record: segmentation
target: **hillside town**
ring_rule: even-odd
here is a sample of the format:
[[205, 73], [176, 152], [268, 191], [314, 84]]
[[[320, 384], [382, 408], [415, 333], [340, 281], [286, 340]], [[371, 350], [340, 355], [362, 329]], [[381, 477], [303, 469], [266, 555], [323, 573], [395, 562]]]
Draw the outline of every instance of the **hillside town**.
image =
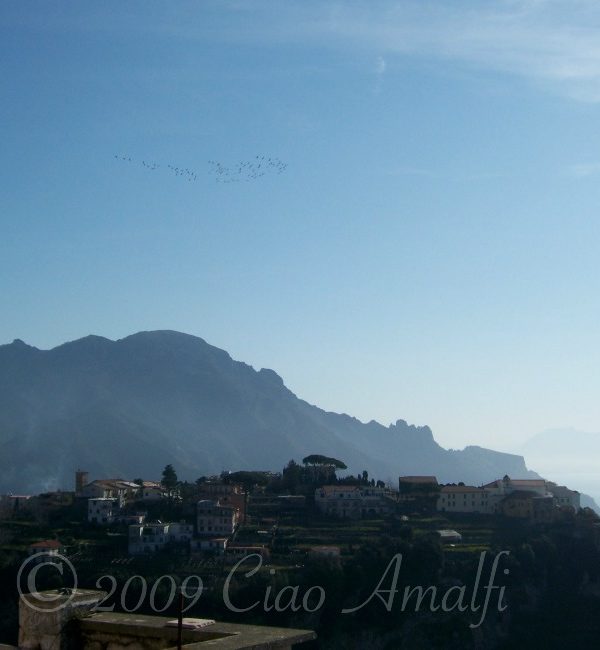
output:
[[[354, 519], [384, 517], [416, 508], [419, 512], [435, 510], [442, 513], [462, 513], [503, 516], [531, 521], [552, 521], [567, 512], [577, 512], [580, 507], [580, 493], [545, 479], [512, 479], [506, 476], [479, 487], [461, 484], [440, 485], [435, 476], [400, 476], [397, 490], [385, 486], [336, 484], [323, 485], [315, 488], [313, 498], [314, 508], [325, 517]], [[224, 482], [223, 477], [213, 476], [201, 485], [194, 524], [148, 522], [143, 508], [144, 502], [170, 498], [168, 492], [160, 482], [145, 481], [140, 484], [119, 479], [99, 479], [86, 483], [87, 473], [77, 472], [75, 497], [87, 498], [88, 522], [100, 525], [129, 524], [130, 554], [157, 551], [169, 542], [189, 542], [191, 551], [225, 552], [228, 542], [234, 535], [241, 520], [245, 519], [248, 496], [242, 485]], [[279, 494], [274, 497], [282, 504], [300, 511], [307, 507], [307, 498], [301, 495]], [[133, 513], [132, 506], [142, 509]]]
[[[505, 476], [480, 486], [457, 484], [439, 484], [435, 476], [417, 475], [399, 477], [397, 488], [368, 478], [367, 471], [357, 477], [336, 478], [340, 460], [309, 456], [303, 467], [292, 463], [279, 475], [268, 472], [243, 472], [202, 478], [195, 482], [192, 499], [185, 484], [179, 483], [171, 465], [165, 468], [162, 480], [110, 478], [89, 478], [88, 472], [78, 469], [74, 475], [74, 490], [36, 495], [3, 495], [0, 499], [0, 513], [7, 518], [27, 510], [75, 503], [84, 504], [86, 523], [100, 528], [127, 528], [128, 554], [132, 556], [157, 553], [169, 548], [176, 548], [191, 555], [221, 556], [232, 560], [246, 553], [257, 552], [267, 558], [269, 554], [269, 542], [277, 528], [276, 518], [261, 516], [266, 512], [270, 514], [291, 513], [300, 517], [310, 510], [322, 518], [334, 521], [401, 517], [402, 521], [432, 513], [499, 517], [533, 523], [557, 521], [580, 511], [580, 493], [545, 479], [515, 479]], [[258, 532], [251, 544], [238, 541], [239, 524], [247, 522], [250, 509], [253, 521], [270, 523], [272, 528]], [[151, 517], [157, 505], [184, 512], [182, 520], [166, 521]], [[461, 541], [460, 532], [439, 529], [438, 533], [442, 541]], [[297, 484], [277, 490], [292, 473], [298, 473]], [[50, 541], [41, 540], [30, 546], [33, 551]]]
[[[581, 507], [579, 492], [545, 479], [498, 477], [483, 485], [441, 484], [434, 475], [401, 475], [395, 484], [370, 477], [367, 471], [352, 476], [341, 460], [315, 454], [296, 462], [291, 460], [281, 472], [247, 470], [200, 477], [194, 482], [179, 480], [175, 467], [168, 465], [152, 479], [95, 477], [80, 468], [73, 472], [73, 489], [32, 495], [5, 494], [0, 500], [0, 542], [5, 572], [16, 572], [21, 562], [72, 563], [90, 599], [100, 599], [108, 580], [126, 592], [135, 578], [154, 583], [153, 594], [163, 580], [196, 580], [207, 589], [197, 615], [212, 614], [211, 629], [221, 631], [219, 620], [238, 625], [236, 634], [266, 638], [278, 628], [247, 628], [246, 622], [264, 624], [262, 617], [232, 618], [219, 595], [228, 577], [241, 563], [257, 574], [247, 586], [237, 579], [231, 592], [241, 602], [270, 579], [275, 595], [292, 580], [308, 591], [315, 580], [334, 593], [341, 576], [352, 585], [357, 565], [363, 567], [361, 581], [364, 599], [394, 553], [404, 554], [419, 580], [455, 580], [463, 565], [474, 570], [483, 557], [507, 546], [522, 565], [529, 565], [546, 544], [576, 543], [590, 552], [589, 563], [600, 554], [600, 518], [588, 508]], [[268, 624], [305, 628], [289, 635], [297, 640], [314, 638], [314, 629], [320, 638], [343, 633], [328, 625], [327, 606], [316, 623], [312, 617], [268, 619]], [[108, 629], [129, 611], [129, 601], [122, 595], [112, 618], [97, 618], [97, 629]], [[36, 640], [36, 625], [22, 612], [21, 637]], [[0, 601], [8, 621], [17, 626], [12, 601]], [[61, 587], [62, 578], [50, 574], [46, 588]], [[582, 549], [575, 553], [580, 562], [589, 562]], [[145, 586], [139, 594], [141, 604], [150, 589]], [[352, 590], [338, 597], [352, 602]], [[265, 594], [265, 608], [273, 607]]]

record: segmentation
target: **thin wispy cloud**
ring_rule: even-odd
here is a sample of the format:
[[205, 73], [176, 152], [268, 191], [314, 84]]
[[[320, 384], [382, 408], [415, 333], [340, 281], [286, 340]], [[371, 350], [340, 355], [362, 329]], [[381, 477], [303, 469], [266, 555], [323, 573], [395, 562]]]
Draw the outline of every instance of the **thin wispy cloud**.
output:
[[[163, 38], [253, 43], [262, 45], [302, 43], [310, 47], [333, 47], [356, 50], [362, 48], [375, 58], [375, 75], [382, 78], [394, 57], [418, 57], [461, 65], [480, 70], [500, 72], [524, 79], [561, 95], [587, 102], [600, 102], [600, 2], [596, 0], [397, 0], [292, 0], [286, 3], [275, 3], [271, 0], [255, 0], [251, 3], [208, 0], [202, 7], [223, 10], [227, 17], [216, 27], [207, 23], [197, 3], [181, 2], [175, 7], [153, 2], [149, 11], [142, 13], [123, 9], [120, 15], [111, 20], [77, 8], [67, 16], [40, 17], [37, 29], [115, 31], [126, 33], [143, 32]], [[23, 22], [23, 16], [10, 14], [2, 20], [8, 25]], [[28, 24], [35, 24], [36, 16], [27, 14]], [[249, 20], [254, 24], [253, 30], [248, 29]]]
[[329, 47], [362, 48], [378, 53], [376, 69], [381, 77], [393, 56], [418, 57], [458, 64], [476, 69], [505, 73], [524, 79], [561, 95], [588, 102], [600, 102], [600, 2], [592, 0], [459, 0], [451, 3], [446, 0], [359, 0], [344, 2], [292, 2], [273, 14], [271, 3], [258, 1], [252, 5], [254, 11], [264, 16], [259, 38], [282, 43], [303, 41], [307, 44]]
[[385, 59], [382, 56], [378, 56], [375, 63], [375, 73], [376, 79], [374, 91], [377, 95], [381, 92], [381, 88], [384, 74], [385, 74], [387, 66]]
[[376, 60], [375, 68], [375, 72], [377, 76], [381, 76], [385, 73], [387, 65], [385, 60], [383, 57], [379, 56]]
[[342, 3], [331, 13], [326, 29], [332, 35], [344, 40], [375, 48], [389, 56], [393, 54], [419, 56], [463, 63], [469, 66], [517, 75], [579, 100], [600, 102], [600, 3], [587, 0], [502, 0], [494, 2], [463, 2], [419, 1], [405, 0], [400, 2], [368, 3]]
[[580, 178], [584, 178], [600, 174], [600, 162], [593, 162], [591, 163], [582, 163], [574, 164], [568, 167], [567, 171], [569, 175], [574, 176]]

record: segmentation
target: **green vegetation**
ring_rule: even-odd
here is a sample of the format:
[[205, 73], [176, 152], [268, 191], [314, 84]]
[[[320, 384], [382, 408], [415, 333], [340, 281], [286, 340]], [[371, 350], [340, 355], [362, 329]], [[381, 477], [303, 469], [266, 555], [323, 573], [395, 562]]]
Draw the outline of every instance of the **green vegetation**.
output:
[[[5, 588], [0, 597], [0, 640], [16, 642], [17, 610], [16, 573], [31, 543], [44, 539], [60, 539], [77, 570], [81, 587], [106, 589], [109, 585], [106, 575], [114, 576], [118, 586], [114, 600], [118, 611], [123, 605], [119, 597], [123, 586], [133, 575], [142, 575], [151, 586], [164, 575], [201, 577], [205, 589], [200, 602], [186, 614], [249, 623], [314, 628], [319, 634], [318, 648], [329, 650], [345, 648], [411, 649], [416, 648], [475, 648], [478, 635], [486, 639], [486, 647], [507, 650], [523, 648], [593, 647], [593, 643], [577, 646], [600, 632], [600, 538], [598, 517], [585, 510], [560, 522], [534, 525], [504, 517], [430, 512], [405, 515], [400, 511], [390, 517], [355, 520], [329, 518], [316, 511], [309, 497], [295, 510], [286, 509], [271, 491], [273, 478], [265, 490], [252, 471], [239, 476], [255, 486], [247, 504], [247, 520], [236, 532], [234, 544], [268, 547], [271, 556], [259, 572], [247, 579], [242, 571], [231, 580], [230, 596], [242, 606], [260, 601], [262, 606], [241, 616], [224, 608], [223, 585], [232, 567], [218, 557], [190, 556], [185, 549], [173, 547], [148, 557], [128, 557], [126, 526], [105, 528], [86, 523], [85, 500], [40, 508], [38, 503], [9, 520], [0, 522], [0, 579]], [[489, 573], [492, 558], [501, 551], [510, 551], [500, 564], [497, 583], [506, 587], [507, 614], [492, 611], [476, 635], [469, 627], [474, 617], [473, 611], [431, 612], [426, 604], [421, 611], [402, 610], [400, 596], [389, 612], [377, 597], [357, 613], [340, 616], [341, 608], [351, 608], [367, 600], [396, 554], [403, 555], [398, 587], [400, 594], [406, 586], [434, 586], [442, 592], [450, 586], [465, 586], [470, 597], [482, 552], [486, 552], [484, 570]], [[328, 598], [318, 612], [264, 611], [262, 604], [267, 587], [274, 593], [286, 587], [298, 586], [300, 595], [314, 585], [322, 586]], [[204, 480], [179, 485], [179, 498], [143, 504], [151, 519], [193, 521], [195, 500]], [[453, 528], [462, 535], [462, 543], [442, 545], [436, 530]], [[313, 547], [338, 546], [340, 557], [318, 556]], [[132, 583], [125, 604], [135, 603], [141, 592], [141, 585]], [[156, 591], [159, 602], [168, 601], [167, 581]], [[566, 626], [577, 643], [567, 643], [564, 630]], [[139, 612], [152, 613], [145, 600]], [[56, 587], [56, 575], [46, 585]], [[176, 614], [173, 605], [165, 614]]]
[[172, 496], [178, 484], [178, 480], [177, 475], [172, 465], [168, 464], [164, 469], [162, 473], [162, 478], [161, 482], [167, 493]]
[[339, 460], [334, 458], [321, 455], [317, 454], [313, 454], [306, 457], [302, 460], [303, 464], [307, 465], [318, 466], [331, 466], [343, 470], [347, 469], [346, 464]]

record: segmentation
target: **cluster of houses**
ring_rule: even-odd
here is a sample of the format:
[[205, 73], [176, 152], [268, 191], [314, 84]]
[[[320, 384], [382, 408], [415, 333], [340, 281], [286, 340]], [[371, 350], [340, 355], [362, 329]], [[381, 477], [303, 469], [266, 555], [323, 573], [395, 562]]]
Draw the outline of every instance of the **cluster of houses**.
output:
[[[190, 552], [210, 552], [216, 555], [224, 555], [229, 543], [237, 528], [240, 520], [240, 508], [222, 503], [219, 498], [216, 499], [201, 499], [196, 506], [196, 526], [184, 522], [174, 523], [143, 523], [129, 525], [129, 538], [128, 542], [129, 554], [136, 555], [154, 553], [174, 544], [184, 545]], [[228, 486], [233, 490], [238, 490], [237, 486]]]
[[528, 519], [536, 521], [551, 521], [560, 510], [569, 509], [576, 511], [580, 508], [580, 493], [544, 479], [511, 479], [509, 475], [481, 486], [458, 484], [439, 485], [435, 476], [400, 477], [399, 488], [399, 500], [407, 502], [422, 499], [434, 499], [438, 512], [493, 514], [500, 514], [510, 517]]
[[550, 521], [564, 508], [576, 511], [580, 508], [580, 493], [544, 479], [511, 479], [509, 475], [482, 486], [455, 484], [440, 485], [435, 476], [400, 476], [398, 492], [385, 487], [359, 486], [338, 484], [316, 488], [314, 498], [317, 509], [327, 515], [344, 518], [362, 518], [386, 516], [395, 513], [398, 505], [415, 510], [436, 510], [440, 512], [494, 514], [537, 521]]
[[[187, 521], [172, 522], [148, 521], [145, 509], [150, 503], [174, 497], [159, 482], [138, 480], [108, 479], [89, 481], [87, 472], [76, 471], [76, 493], [56, 493], [52, 498], [64, 501], [67, 496], [87, 500], [87, 522], [101, 526], [128, 525], [128, 550], [131, 555], [152, 554], [168, 548], [180, 548], [192, 554], [207, 553], [231, 559], [250, 553], [258, 553], [268, 559], [268, 550], [263, 546], [243, 546], [235, 543], [236, 530], [245, 517], [248, 496], [240, 485], [225, 483], [217, 478], [207, 481], [199, 487], [198, 500], [188, 516], [194, 515], [194, 523]], [[580, 507], [580, 493], [544, 479], [511, 479], [509, 475], [481, 486], [458, 484], [439, 484], [435, 476], [399, 476], [398, 490], [368, 483], [355, 485], [340, 483], [318, 487], [314, 493], [314, 503], [317, 510], [327, 517], [354, 519], [383, 517], [404, 512], [427, 512], [466, 513], [504, 516], [537, 522], [551, 522], [566, 511], [576, 512]], [[282, 495], [270, 497], [258, 495], [253, 500], [253, 508], [270, 508], [279, 513], [297, 513], [306, 509], [306, 498], [302, 495]], [[28, 503], [29, 496], [11, 495], [11, 500], [3, 499], [2, 503], [15, 511]], [[61, 552], [56, 541], [46, 540], [31, 548], [30, 553], [44, 551]], [[444, 542], [455, 542], [460, 536], [456, 531], [438, 531]], [[333, 548], [322, 548], [318, 552], [330, 554]]]
[[231, 559], [255, 551], [264, 557], [269, 553], [262, 547], [246, 547], [233, 544], [232, 539], [240, 522], [245, 515], [246, 495], [240, 485], [226, 484], [217, 480], [205, 482], [200, 489], [200, 498], [196, 505], [195, 524], [184, 522], [148, 522], [144, 512], [131, 513], [131, 507], [143, 508], [145, 503], [169, 498], [168, 493], [160, 483], [151, 481], [132, 482], [120, 479], [100, 479], [89, 482], [87, 472], [77, 471], [76, 476], [76, 495], [87, 500], [87, 518], [89, 523], [100, 525], [128, 524], [128, 549], [130, 555], [152, 554], [167, 548], [178, 546], [192, 553], [210, 553], [216, 555], [226, 555]]
[[77, 496], [87, 499], [88, 510], [87, 514], [88, 522], [103, 525], [110, 525], [119, 523], [126, 524], [140, 524], [144, 522], [145, 514], [141, 512], [133, 514], [124, 510], [130, 503], [135, 503], [143, 507], [144, 502], [157, 500], [167, 497], [167, 492], [161, 489], [153, 482], [144, 481], [143, 484], [151, 484], [151, 488], [119, 479], [103, 479], [94, 481], [84, 486], [76, 492]]
[[500, 514], [510, 517], [540, 521], [551, 521], [561, 510], [570, 509], [577, 511], [580, 507], [580, 493], [544, 479], [511, 479], [508, 475], [479, 487], [463, 485], [449, 485], [441, 486], [436, 508], [442, 512], [464, 512], [490, 514]]
[[152, 481], [129, 481], [121, 479], [99, 479], [89, 482], [87, 472], [78, 470], [75, 475], [75, 496], [87, 499], [88, 505], [88, 522], [93, 523], [107, 525], [118, 523], [143, 523], [144, 517], [142, 513], [135, 515], [123, 513], [124, 506], [133, 502], [146, 502], [159, 500], [167, 497], [167, 492], [160, 483]]

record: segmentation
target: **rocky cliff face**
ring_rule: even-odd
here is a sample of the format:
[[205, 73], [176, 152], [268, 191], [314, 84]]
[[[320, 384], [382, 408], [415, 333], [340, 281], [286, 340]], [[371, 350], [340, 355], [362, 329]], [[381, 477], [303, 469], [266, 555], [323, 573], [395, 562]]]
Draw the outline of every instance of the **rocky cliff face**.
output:
[[72, 488], [74, 471], [78, 466], [89, 470], [92, 476], [156, 477], [167, 463], [174, 464], [181, 478], [194, 479], [203, 474], [239, 469], [280, 470], [291, 458], [300, 459], [312, 452], [342, 458], [354, 474], [367, 468], [371, 475], [396, 482], [398, 474], [436, 474], [441, 481], [486, 482], [507, 473], [514, 477], [530, 476], [522, 457], [475, 447], [450, 452], [437, 445], [429, 428], [412, 426], [400, 419], [388, 428], [374, 421], [363, 423], [347, 415], [326, 412], [296, 397], [273, 370], [256, 370], [196, 337], [171, 331], [142, 332], [114, 342], [94, 335], [46, 351], [31, 347], [19, 340], [0, 348], [0, 492]]

